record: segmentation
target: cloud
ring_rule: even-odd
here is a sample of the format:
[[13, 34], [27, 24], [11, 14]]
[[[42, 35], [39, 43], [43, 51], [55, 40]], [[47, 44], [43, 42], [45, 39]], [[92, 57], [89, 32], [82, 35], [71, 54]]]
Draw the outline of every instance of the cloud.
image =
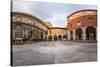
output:
[[52, 3], [40, 2], [30, 1], [14, 0], [13, 3], [13, 11], [19, 12], [23, 12], [31, 14], [41, 19], [42, 20], [49, 20], [53, 25], [54, 26], [65, 27], [67, 23], [67, 18], [66, 17], [72, 13], [79, 10], [84, 9], [96, 9], [96, 6], [92, 5], [94, 6], [90, 5], [86, 5], [72, 4], [67, 4], [63, 3], [65, 4], [61, 3]]
[[46, 20], [52, 21], [50, 22], [54, 25], [53, 26], [63, 27], [67, 24], [66, 21], [66, 13], [61, 14], [63, 13], [59, 14], [54, 14], [54, 16]]

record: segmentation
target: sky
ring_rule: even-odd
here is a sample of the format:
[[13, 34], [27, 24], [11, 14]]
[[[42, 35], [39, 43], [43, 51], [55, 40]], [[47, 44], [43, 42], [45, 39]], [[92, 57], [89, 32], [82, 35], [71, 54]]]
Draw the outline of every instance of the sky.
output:
[[61, 3], [57, 3], [43, 2], [30, 1], [26, 0], [25, 1], [23, 0], [14, 0], [13, 3], [12, 7], [12, 11], [17, 12], [23, 12], [29, 14], [30, 14], [37, 17], [43, 21], [50, 21], [53, 26], [56, 27], [65, 27], [67, 24], [67, 18], [66, 17], [70, 15], [72, 13], [80, 10], [87, 9], [97, 9], [96, 5], [85, 5], [75, 4]]

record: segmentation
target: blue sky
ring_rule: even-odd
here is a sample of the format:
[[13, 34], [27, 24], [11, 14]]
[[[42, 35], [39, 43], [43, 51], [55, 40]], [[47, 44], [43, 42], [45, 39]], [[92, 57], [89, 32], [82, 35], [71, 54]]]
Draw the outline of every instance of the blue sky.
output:
[[84, 5], [74, 4], [60, 3], [52, 3], [48, 2], [50, 3], [46, 2], [41, 2], [31, 1], [27, 1], [19, 0], [21, 1], [17, 0], [14, 0], [13, 3], [13, 11], [18, 12], [22, 12], [26, 13], [31, 14], [39, 18], [44, 21], [50, 21], [54, 27], [65, 27], [67, 24], [67, 18], [66, 17], [72, 13], [79, 10], [88, 9], [96, 9], [98, 8], [94, 5]]

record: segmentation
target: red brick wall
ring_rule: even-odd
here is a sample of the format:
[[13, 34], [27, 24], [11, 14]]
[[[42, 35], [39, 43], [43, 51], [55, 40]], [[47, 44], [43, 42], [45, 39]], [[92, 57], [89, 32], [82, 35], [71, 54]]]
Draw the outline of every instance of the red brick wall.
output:
[[90, 25], [88, 18], [91, 17], [93, 18], [91, 25], [95, 27], [97, 27], [97, 15], [93, 15], [89, 16], [90, 15], [86, 16], [82, 16], [75, 19], [69, 22], [68, 23], [68, 29], [71, 30], [78, 28], [77, 27], [77, 22], [81, 22], [81, 27], [86, 27]]

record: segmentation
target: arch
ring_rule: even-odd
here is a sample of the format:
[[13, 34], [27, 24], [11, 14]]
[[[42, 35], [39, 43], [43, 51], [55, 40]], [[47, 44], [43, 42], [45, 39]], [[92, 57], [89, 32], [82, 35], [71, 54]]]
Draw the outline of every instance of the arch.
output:
[[82, 29], [81, 28], [77, 28], [75, 32], [76, 36], [76, 40], [81, 40], [82, 38]]
[[89, 40], [96, 40], [96, 29], [92, 26], [88, 26], [86, 29], [86, 39]]
[[73, 31], [71, 31], [70, 34], [71, 40], [73, 40]]
[[63, 35], [63, 39], [66, 40], [67, 40], [67, 35]]
[[60, 34], [58, 37], [59, 40], [62, 40], [62, 36]]
[[45, 40], [47, 40], [47, 37], [45, 37]]
[[51, 41], [52, 41], [52, 37], [53, 36], [49, 35], [48, 40]]

